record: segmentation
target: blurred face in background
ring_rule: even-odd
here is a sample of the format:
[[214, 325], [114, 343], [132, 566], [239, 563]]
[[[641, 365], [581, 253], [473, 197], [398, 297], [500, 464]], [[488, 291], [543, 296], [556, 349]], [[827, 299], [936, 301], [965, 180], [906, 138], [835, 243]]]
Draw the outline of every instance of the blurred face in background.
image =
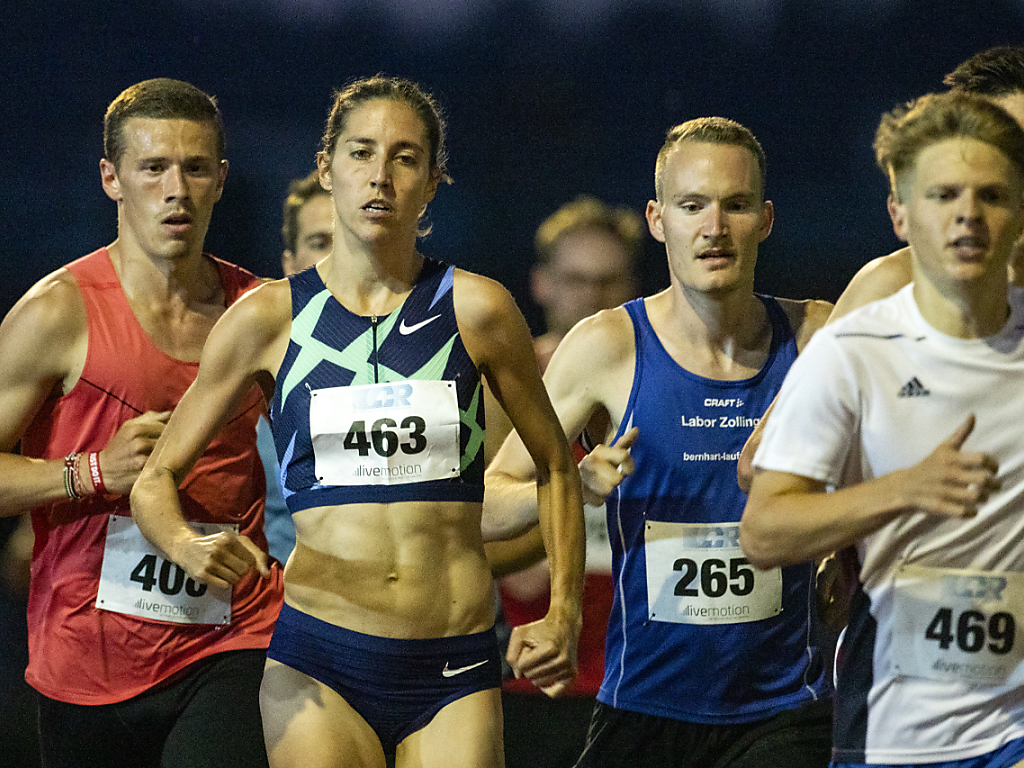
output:
[[287, 249], [282, 253], [282, 268], [286, 277], [309, 268], [330, 254], [333, 246], [333, 207], [330, 195], [326, 193], [311, 196], [300, 208], [296, 217], [297, 229], [295, 252]]
[[561, 337], [579, 321], [603, 309], [613, 308], [636, 296], [636, 283], [629, 254], [620, 239], [608, 229], [593, 227], [568, 232], [558, 239], [550, 262], [535, 266], [531, 274], [531, 286], [534, 299], [544, 310], [547, 332]]

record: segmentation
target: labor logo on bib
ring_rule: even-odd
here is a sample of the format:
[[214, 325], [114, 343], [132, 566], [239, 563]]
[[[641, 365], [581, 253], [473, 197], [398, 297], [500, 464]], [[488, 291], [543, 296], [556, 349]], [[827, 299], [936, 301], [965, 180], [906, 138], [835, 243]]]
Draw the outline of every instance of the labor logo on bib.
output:
[[398, 484], [448, 479], [458, 476], [460, 469], [460, 420], [455, 382], [404, 380], [399, 382], [312, 390], [310, 400], [310, 431], [315, 458], [315, 474], [320, 484], [342, 486]]
[[[110, 514], [96, 604], [97, 608], [145, 619], [187, 624], [229, 624], [231, 620], [231, 589], [217, 588], [193, 580], [175, 563], [169, 560], [143, 536], [131, 517]], [[190, 526], [202, 535], [211, 535], [227, 530], [238, 532], [235, 525], [191, 522]]]

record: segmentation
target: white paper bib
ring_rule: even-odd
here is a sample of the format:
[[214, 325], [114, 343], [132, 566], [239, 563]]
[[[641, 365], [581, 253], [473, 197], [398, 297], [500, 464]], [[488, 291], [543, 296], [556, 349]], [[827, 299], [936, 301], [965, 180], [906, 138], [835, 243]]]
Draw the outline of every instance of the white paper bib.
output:
[[923, 567], [905, 565], [897, 569], [894, 604], [895, 615], [893, 645], [894, 670], [898, 674], [931, 679], [989, 685], [1024, 685], [1024, 638], [1016, 638], [1016, 624], [1024, 615], [1024, 574], [1017, 572], [997, 572]]
[[[231, 624], [231, 589], [217, 588], [194, 581], [176, 564], [169, 560], [144, 537], [131, 517], [110, 514], [96, 604], [97, 608], [147, 619], [186, 624]], [[237, 526], [229, 524], [189, 523], [191, 527], [202, 535], [210, 535], [226, 530], [237, 531]]]
[[739, 523], [712, 524], [647, 521], [645, 525], [645, 545], [649, 614], [650, 620], [686, 624], [730, 624], [757, 621], [777, 615], [782, 611], [782, 570], [757, 571], [745, 558], [739, 546]]
[[402, 484], [458, 477], [460, 469], [460, 420], [455, 382], [405, 380], [393, 383], [330, 388], [311, 391], [310, 403], [310, 430], [315, 459], [315, 473], [319, 484], [346, 486]]

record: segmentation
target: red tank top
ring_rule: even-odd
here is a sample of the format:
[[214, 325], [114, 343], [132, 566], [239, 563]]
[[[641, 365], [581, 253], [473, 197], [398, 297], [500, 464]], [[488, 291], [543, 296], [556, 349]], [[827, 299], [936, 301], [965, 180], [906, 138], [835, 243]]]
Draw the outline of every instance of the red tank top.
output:
[[[50, 503], [33, 510], [34, 544], [28, 614], [30, 660], [25, 679], [46, 697], [75, 704], [99, 705], [130, 699], [205, 656], [230, 650], [267, 648], [282, 598], [281, 568], [275, 564], [269, 580], [250, 574], [233, 588], [231, 623], [223, 626], [152, 621], [99, 609], [95, 606], [109, 515], [131, 515], [128, 496], [107, 495]], [[158, 349], [139, 324], [128, 303], [105, 248], [67, 265], [82, 293], [88, 321], [88, 352], [82, 376], [70, 393], [45, 403], [22, 438], [23, 455], [51, 460], [75, 451], [98, 451], [108, 443], [122, 423], [147, 411], [171, 411], [197, 374], [198, 363], [178, 361]], [[185, 479], [178, 493], [187, 521], [231, 523], [266, 551], [263, 528], [264, 475], [256, 447], [255, 430], [258, 417], [266, 408], [256, 386]], [[250, 272], [214, 258], [228, 306], [259, 282]]]

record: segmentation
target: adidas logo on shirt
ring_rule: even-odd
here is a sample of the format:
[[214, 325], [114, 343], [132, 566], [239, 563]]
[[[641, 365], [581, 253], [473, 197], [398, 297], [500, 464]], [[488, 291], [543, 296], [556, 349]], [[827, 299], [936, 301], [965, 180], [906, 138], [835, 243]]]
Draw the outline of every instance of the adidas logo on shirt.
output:
[[923, 385], [917, 377], [914, 377], [899, 390], [898, 397], [917, 397], [930, 395], [930, 391]]

